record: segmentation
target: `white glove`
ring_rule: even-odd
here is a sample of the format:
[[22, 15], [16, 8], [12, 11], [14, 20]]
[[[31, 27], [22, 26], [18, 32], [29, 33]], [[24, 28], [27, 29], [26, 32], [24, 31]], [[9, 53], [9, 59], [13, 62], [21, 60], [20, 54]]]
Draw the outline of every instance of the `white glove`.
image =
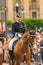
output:
[[14, 35], [20, 38], [22, 37], [22, 34], [21, 33], [17, 33]]
[[23, 36], [20, 34], [18, 34], [19, 39], [21, 37]]

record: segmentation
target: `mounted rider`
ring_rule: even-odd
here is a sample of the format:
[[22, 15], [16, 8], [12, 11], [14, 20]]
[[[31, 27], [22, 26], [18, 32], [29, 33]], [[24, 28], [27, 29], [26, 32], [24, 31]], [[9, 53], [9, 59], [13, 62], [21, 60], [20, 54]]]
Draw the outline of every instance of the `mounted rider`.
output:
[[22, 15], [18, 14], [17, 15], [16, 21], [12, 24], [12, 31], [13, 37], [10, 42], [9, 44], [9, 48], [8, 49], [11, 56], [12, 54], [12, 52], [13, 44], [17, 43], [14, 41], [17, 41], [22, 35], [23, 34], [24, 34], [26, 30], [25, 25], [21, 20], [21, 16]]

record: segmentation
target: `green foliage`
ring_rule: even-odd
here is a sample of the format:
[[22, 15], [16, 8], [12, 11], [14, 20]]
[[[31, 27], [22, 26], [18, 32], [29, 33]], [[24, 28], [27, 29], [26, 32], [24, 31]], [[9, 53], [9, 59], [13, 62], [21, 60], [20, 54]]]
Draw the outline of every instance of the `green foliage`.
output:
[[32, 30], [36, 28], [36, 26], [38, 30], [40, 27], [43, 28], [43, 19], [33, 19], [25, 18], [27, 19], [23, 19], [23, 21], [26, 25], [26, 29], [28, 30]]
[[6, 20], [0, 20], [0, 22], [4, 22]]
[[7, 26], [7, 27], [11, 27], [12, 23], [12, 21], [8, 20], [4, 21], [6, 20], [0, 20], [0, 22], [6, 22]]
[[[43, 30], [43, 19], [37, 19], [35, 18], [33, 19], [26, 18], [22, 20], [26, 25], [26, 29], [29, 30], [34, 30], [37, 26], [37, 30], [38, 29], [42, 28]], [[8, 20], [4, 22], [8, 23], [7, 24], [7, 28], [12, 27], [12, 21]], [[0, 20], [0, 22], [3, 22], [5, 20]]]
[[12, 21], [8, 20], [7, 22], [6, 20], [7, 28], [8, 28], [12, 26]]

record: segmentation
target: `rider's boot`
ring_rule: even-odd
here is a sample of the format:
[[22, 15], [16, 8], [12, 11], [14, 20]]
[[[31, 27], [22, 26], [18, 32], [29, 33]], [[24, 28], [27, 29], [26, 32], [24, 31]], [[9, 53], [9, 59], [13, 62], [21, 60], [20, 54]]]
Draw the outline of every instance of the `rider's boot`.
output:
[[12, 50], [9, 50], [9, 52], [11, 60], [11, 64], [14, 65], [13, 60], [13, 54]]

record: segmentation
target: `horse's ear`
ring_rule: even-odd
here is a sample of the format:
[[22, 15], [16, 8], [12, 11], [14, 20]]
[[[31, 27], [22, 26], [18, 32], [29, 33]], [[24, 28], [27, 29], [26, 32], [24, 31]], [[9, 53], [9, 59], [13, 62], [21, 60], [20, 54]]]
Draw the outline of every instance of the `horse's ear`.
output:
[[31, 30], [28, 32], [32, 35], [35, 35], [36, 31], [35, 30]]

